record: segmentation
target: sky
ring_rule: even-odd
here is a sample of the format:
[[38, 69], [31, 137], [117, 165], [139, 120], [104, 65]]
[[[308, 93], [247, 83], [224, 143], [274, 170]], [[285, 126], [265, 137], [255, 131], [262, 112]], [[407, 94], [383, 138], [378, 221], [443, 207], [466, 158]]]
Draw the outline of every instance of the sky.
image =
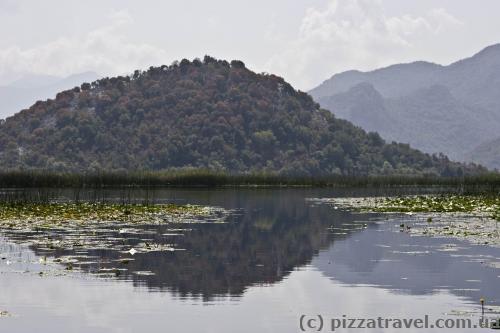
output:
[[183, 58], [201, 58], [206, 54], [226, 60], [238, 59], [257, 72], [266, 72], [281, 75], [298, 89], [307, 90], [313, 88], [336, 73], [352, 69], [369, 70], [396, 63], [424, 60], [445, 64], [473, 55], [486, 46], [500, 42], [500, 0], [286, 0], [215, 0], [207, 1], [181, 0], [88, 0], [84, 1], [62, 0], [0, 0], [0, 84], [5, 85], [26, 75], [37, 74], [65, 77], [72, 74], [93, 71], [105, 76], [131, 73], [136, 69], [145, 69], [153, 65], [169, 64]]

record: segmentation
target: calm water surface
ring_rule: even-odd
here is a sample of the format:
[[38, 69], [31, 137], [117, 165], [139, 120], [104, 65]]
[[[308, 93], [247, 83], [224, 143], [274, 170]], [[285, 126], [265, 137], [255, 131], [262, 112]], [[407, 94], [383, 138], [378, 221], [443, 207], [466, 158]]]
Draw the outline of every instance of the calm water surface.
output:
[[[0, 310], [8, 311], [10, 316], [0, 317], [0, 332], [301, 332], [299, 317], [321, 315], [325, 318], [358, 317], [419, 318], [427, 314], [433, 318], [474, 318], [474, 324], [481, 314], [479, 299], [484, 296], [487, 306], [500, 307], [500, 249], [470, 244], [452, 239], [417, 237], [399, 231], [399, 225], [375, 214], [356, 214], [325, 204], [315, 203], [305, 199], [384, 194], [375, 191], [318, 189], [245, 190], [159, 190], [154, 193], [155, 201], [198, 204], [222, 207], [232, 211], [224, 223], [204, 223], [184, 225], [143, 226], [132, 235], [113, 230], [104, 231], [109, 239], [131, 247], [143, 240], [168, 244], [179, 251], [129, 254], [105, 248], [69, 250], [52, 250], [35, 246], [30, 241], [31, 234], [12, 234], [7, 231], [0, 231]], [[75, 258], [72, 271], [66, 271], [67, 265], [53, 263], [45, 265], [44, 259]], [[120, 193], [110, 191], [101, 195], [119, 200]], [[132, 198], [140, 198], [144, 193], [132, 193]], [[64, 197], [66, 192], [61, 191], [56, 195]], [[359, 331], [388, 331], [364, 329]], [[330, 331], [328, 326], [321, 331]]]

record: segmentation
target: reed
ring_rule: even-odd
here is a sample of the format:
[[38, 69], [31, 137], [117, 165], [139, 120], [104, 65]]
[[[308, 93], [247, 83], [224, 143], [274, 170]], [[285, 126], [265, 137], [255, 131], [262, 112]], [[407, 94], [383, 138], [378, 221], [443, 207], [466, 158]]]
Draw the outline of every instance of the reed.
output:
[[0, 188], [94, 188], [117, 187], [200, 187], [279, 186], [287, 187], [299, 186], [322, 187], [378, 187], [383, 188], [407, 186], [439, 186], [454, 187], [464, 193], [482, 191], [491, 192], [500, 191], [500, 173], [490, 173], [473, 176], [457, 177], [415, 176], [400, 175], [386, 176], [357, 176], [327, 175], [315, 177], [305, 176], [295, 176], [267, 173], [234, 174], [201, 169], [190, 169], [188, 170], [177, 170], [133, 172], [105, 172], [83, 173], [59, 173], [43, 171], [8, 171], [0, 172]]

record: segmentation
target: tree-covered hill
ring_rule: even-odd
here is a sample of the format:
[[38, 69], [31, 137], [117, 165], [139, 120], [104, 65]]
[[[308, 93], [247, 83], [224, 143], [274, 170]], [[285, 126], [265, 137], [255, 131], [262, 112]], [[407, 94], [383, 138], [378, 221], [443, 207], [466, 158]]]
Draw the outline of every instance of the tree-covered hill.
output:
[[63, 78], [46, 75], [27, 75], [7, 85], [0, 86], [0, 118], [2, 119], [13, 115], [20, 110], [30, 106], [35, 100], [50, 98], [60, 91], [79, 85], [81, 82], [92, 81], [98, 79], [99, 75], [93, 72], [85, 72], [72, 75]]
[[102, 170], [111, 171], [161, 170], [176, 168], [201, 168], [236, 173], [259, 172], [275, 172], [294, 175], [319, 175], [335, 174], [358, 175], [393, 174], [425, 174], [456, 175], [481, 171], [481, 168], [450, 162], [445, 156], [430, 156], [402, 144], [386, 144], [376, 133], [368, 133], [346, 121], [338, 119], [328, 111], [321, 110], [308, 94], [297, 91], [279, 76], [253, 73], [240, 61], [229, 62], [208, 57], [203, 60], [183, 61], [168, 66], [152, 67], [145, 72], [137, 71], [131, 76], [102, 79], [58, 94], [55, 99], [36, 103], [30, 108], [6, 119], [0, 126], [0, 168], [5, 169], [36, 169], [79, 172]]

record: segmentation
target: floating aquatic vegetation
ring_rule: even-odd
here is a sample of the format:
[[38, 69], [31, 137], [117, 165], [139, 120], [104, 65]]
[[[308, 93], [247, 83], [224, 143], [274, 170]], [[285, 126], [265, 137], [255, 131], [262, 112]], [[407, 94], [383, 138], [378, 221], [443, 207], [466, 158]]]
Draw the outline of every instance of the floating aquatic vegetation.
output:
[[[37, 260], [39, 265], [61, 265], [63, 271], [70, 272], [85, 270], [101, 277], [120, 276], [130, 262], [134, 260], [132, 256], [143, 255], [152, 252], [170, 252], [184, 250], [173, 241], [192, 229], [179, 227], [184, 224], [203, 223], [224, 223], [229, 212], [221, 208], [189, 205], [158, 204], [154, 205], [130, 204], [131, 205], [82, 203], [44, 203], [10, 204], [0, 203], [0, 233], [11, 242], [33, 247], [41, 257]], [[105, 262], [97, 251], [113, 252], [113, 262]], [[103, 270], [103, 265], [110, 266], [115, 265], [119, 266]], [[6, 258], [3, 262], [10, 264]], [[45, 276], [44, 272], [39, 276]]]
[[[410, 213], [425, 212], [452, 213], [456, 212], [488, 215], [493, 218], [500, 219], [500, 196], [468, 196], [446, 195], [440, 196], [412, 196], [392, 198], [384, 198], [376, 202], [376, 206], [374, 210], [380, 212], [406, 212]], [[432, 224], [432, 217], [427, 221]]]
[[361, 212], [388, 213], [395, 213], [404, 214], [391, 219], [387, 217], [387, 221], [392, 221], [400, 224], [399, 230], [416, 235], [437, 236], [442, 236], [468, 240], [476, 244], [484, 244], [500, 246], [500, 196], [477, 195], [473, 196], [447, 195], [426, 195], [424, 196], [380, 197], [354, 198], [332, 198], [308, 199], [316, 203], [330, 204], [334, 207], [341, 207], [345, 209]]
[[23, 221], [30, 223], [37, 223], [40, 228], [60, 225], [69, 222], [67, 221], [86, 223], [90, 221], [98, 222], [107, 221], [141, 223], [151, 223], [176, 222], [176, 219], [183, 219], [186, 223], [186, 219], [209, 215], [214, 212], [214, 208], [210, 207], [190, 205], [160, 204], [154, 205], [132, 204], [127, 205], [107, 203], [0, 203], [0, 227], [13, 227], [16, 222]]
[[437, 196], [429, 195], [423, 195], [419, 196], [381, 197], [351, 198], [323, 198], [319, 199], [315, 198], [307, 200], [319, 203], [329, 203], [337, 207], [347, 208], [365, 211], [380, 212], [417, 213], [420, 212], [430, 212], [451, 213], [453, 212], [489, 214], [490, 217], [500, 219], [500, 196], [475, 196], [441, 195]]
[[64, 242], [71, 242], [73, 246], [84, 246], [80, 241], [80, 230], [90, 231], [94, 234], [117, 231], [121, 234], [145, 234], [147, 231], [133, 227], [139, 225], [152, 225], [174, 223], [184, 223], [209, 222], [213, 223], [222, 222], [227, 212], [221, 208], [187, 205], [183, 206], [170, 204], [148, 205], [135, 204], [131, 205], [80, 203], [17, 204], [8, 204], [2, 203], [0, 207], [0, 230], [22, 231], [26, 233], [37, 233], [50, 230], [55, 233], [59, 230], [66, 231], [66, 237], [62, 239], [56, 239], [47, 243], [48, 248], [64, 246]]

